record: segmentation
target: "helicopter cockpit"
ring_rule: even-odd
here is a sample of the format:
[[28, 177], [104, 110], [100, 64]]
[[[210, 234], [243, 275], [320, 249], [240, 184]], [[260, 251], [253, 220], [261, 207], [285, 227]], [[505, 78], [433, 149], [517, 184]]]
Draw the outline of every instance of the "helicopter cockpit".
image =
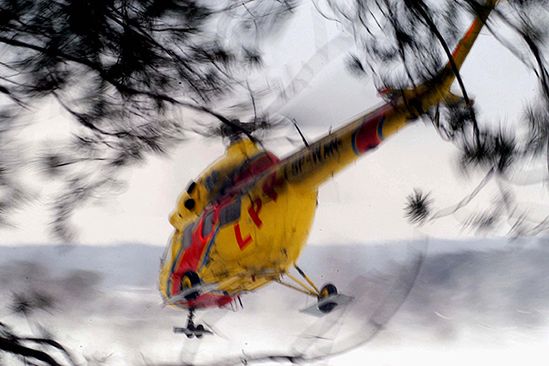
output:
[[242, 137], [232, 142], [227, 148], [224, 156], [217, 160], [204, 171], [199, 176], [196, 180], [190, 182], [185, 192], [179, 197], [176, 209], [170, 216], [170, 222], [175, 229], [182, 231], [188, 222], [197, 218], [208, 204], [223, 195], [237, 182], [245, 179], [256, 171], [265, 169], [278, 160], [274, 155], [263, 150], [258, 147], [255, 142], [246, 137]]

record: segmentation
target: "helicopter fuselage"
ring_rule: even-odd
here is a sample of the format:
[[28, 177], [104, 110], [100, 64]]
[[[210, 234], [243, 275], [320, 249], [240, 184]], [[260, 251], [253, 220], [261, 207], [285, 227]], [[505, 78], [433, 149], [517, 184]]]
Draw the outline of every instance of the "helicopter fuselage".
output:
[[[179, 305], [196, 308], [212, 305], [221, 305], [231, 301], [234, 296], [247, 291], [252, 291], [278, 277], [295, 263], [305, 243], [312, 223], [317, 202], [317, 187], [292, 185], [283, 180], [277, 180], [275, 176], [256, 182], [258, 176], [264, 175], [266, 171], [275, 169], [280, 161], [272, 154], [252, 148], [251, 156], [242, 155], [232, 156], [232, 151], [241, 151], [252, 144], [250, 140], [239, 140], [228, 150], [228, 154], [203, 174], [190, 193], [184, 195], [183, 201], [188, 200], [202, 182], [210, 182], [212, 190], [216, 180], [228, 180], [219, 184], [229, 184], [226, 192], [219, 193], [219, 197], [205, 206], [200, 215], [181, 215], [178, 211], [172, 215], [186, 218], [179, 221], [163, 260], [160, 282], [160, 288], [164, 298], [170, 298], [180, 292], [182, 276], [189, 271], [197, 273], [203, 282], [220, 284], [219, 288], [192, 301], [183, 302]], [[224, 159], [234, 161], [237, 169], [220, 175], [217, 168]], [[182, 211], [187, 211], [183, 202]]]
[[[165, 302], [171, 305], [192, 309], [214, 306], [224, 306], [244, 292], [252, 291], [287, 274], [289, 267], [295, 264], [304, 245], [313, 222], [319, 186], [367, 152], [377, 147], [385, 139], [430, 110], [439, 103], [454, 103], [460, 99], [450, 92], [450, 87], [486, 20], [497, 0], [488, 0], [485, 11], [479, 13], [455, 48], [450, 61], [430, 80], [411, 89], [388, 91], [388, 102], [370, 112], [355, 118], [343, 126], [281, 160], [260, 148], [248, 138], [242, 138], [229, 145], [224, 156], [204, 171], [196, 181], [192, 182], [181, 196], [169, 220], [175, 229], [161, 262], [159, 287]], [[198, 278], [202, 287], [192, 296], [185, 291], [198, 285]]]

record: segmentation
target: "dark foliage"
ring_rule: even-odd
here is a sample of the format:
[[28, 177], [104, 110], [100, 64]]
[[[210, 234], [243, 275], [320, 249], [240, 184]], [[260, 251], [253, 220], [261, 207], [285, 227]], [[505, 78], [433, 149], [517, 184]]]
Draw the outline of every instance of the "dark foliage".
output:
[[[72, 138], [62, 145], [50, 146], [39, 159], [44, 173], [64, 183], [52, 207], [54, 232], [60, 239], [69, 240], [74, 236], [69, 223], [74, 208], [121, 187], [116, 178], [124, 167], [140, 162], [150, 154], [161, 154], [182, 141], [186, 130], [198, 130], [190, 122], [199, 117], [201, 134], [230, 137], [234, 132], [248, 134], [277, 125], [271, 117], [259, 111], [257, 104], [258, 91], [252, 91], [245, 79], [250, 70], [261, 66], [261, 41], [280, 28], [297, 3], [292, 1], [205, 2], [193, 1], [44, 1], [10, 0], [0, 2], [0, 42], [4, 56], [0, 66], [0, 99], [3, 109], [0, 119], [0, 138], [2, 153], [0, 163], [0, 224], [7, 225], [10, 214], [29, 199], [29, 194], [18, 178], [18, 172], [25, 162], [18, 146], [6, 143], [14, 138], [22, 113], [55, 104], [77, 123]], [[349, 71], [357, 76], [372, 75], [380, 90], [397, 90], [415, 86], [429, 79], [450, 56], [450, 51], [463, 30], [463, 17], [484, 11], [484, 1], [468, 0], [427, 3], [422, 0], [376, 0], [358, 1], [345, 5], [339, 1], [329, 0], [316, 8], [329, 21], [336, 21], [356, 38], [357, 50], [346, 60]], [[461, 149], [461, 166], [466, 169], [494, 169], [502, 176], [526, 159], [541, 159], [548, 151], [549, 76], [543, 51], [547, 44], [547, 0], [500, 2], [486, 28], [539, 77], [540, 97], [524, 114], [529, 133], [526, 142], [508, 129], [487, 127], [493, 125], [479, 120], [461, 77], [456, 75], [462, 101], [455, 100], [427, 113], [440, 135]], [[497, 25], [502, 24], [514, 31], [515, 39], [510, 40], [499, 34]], [[188, 120], [181, 120], [181, 110], [194, 112]]]
[[[148, 154], [163, 154], [183, 139], [185, 129], [192, 130], [192, 122], [180, 118], [183, 109], [247, 134], [254, 130], [269, 127], [269, 122], [246, 124], [246, 128], [217, 112], [210, 105], [220, 106], [222, 101], [238, 92], [248, 71], [261, 65], [260, 40], [276, 30], [295, 6], [292, 1], [250, 1], [237, 4], [229, 1], [216, 2], [159, 0], [134, 1], [104, 0], [98, 1], [78, 0], [52, 1], [0, 0], [0, 45], [3, 55], [0, 65], [0, 101], [3, 111], [0, 117], [0, 141], [8, 139], [7, 134], [19, 127], [13, 122], [47, 106], [57, 106], [66, 112], [60, 119], [68, 117], [76, 122], [72, 142], [51, 148], [40, 160], [46, 173], [64, 182], [63, 192], [54, 205], [54, 231], [61, 239], [71, 239], [71, 230], [67, 225], [71, 212], [99, 192], [111, 189], [114, 179], [123, 167], [140, 162]], [[26, 162], [20, 155], [11, 160], [3, 152], [0, 161], [0, 219], [6, 222], [11, 208], [21, 204], [20, 184], [8, 164], [20, 167]], [[225, 32], [215, 33], [216, 25]], [[240, 38], [234, 37], [231, 32], [238, 32]]]
[[425, 194], [418, 190], [414, 190], [414, 193], [407, 197], [407, 202], [405, 208], [406, 215], [412, 223], [422, 223], [428, 218], [431, 213], [431, 209], [430, 207], [431, 201], [428, 194]]
[[38, 310], [44, 311], [48, 311], [54, 308], [55, 302], [52, 296], [47, 293], [36, 290], [32, 290], [24, 293], [14, 293], [10, 308], [12, 312], [23, 316], [28, 317], [34, 312]]
[[[544, 53], [548, 43], [547, 20], [549, 16], [549, 3], [545, 0], [526, 1], [500, 1], [486, 24], [488, 31], [506, 47], [538, 77], [540, 93], [516, 126], [524, 126], [528, 133], [526, 138], [516, 129], [499, 126], [492, 121], [479, 121], [472, 100], [460, 75], [455, 76], [462, 100], [453, 100], [426, 113], [425, 117], [430, 118], [442, 138], [453, 143], [461, 150], [460, 165], [466, 171], [478, 170], [494, 172], [490, 177], [508, 179], [509, 172], [520, 168], [525, 161], [549, 159], [548, 135], [549, 85], [548, 61]], [[340, 2], [328, 0], [326, 4], [333, 14], [322, 13], [325, 18], [334, 20], [344, 26], [357, 42], [359, 51], [351, 60], [352, 71], [368, 69], [372, 71], [380, 90], [398, 90], [416, 86], [431, 78], [442, 65], [451, 59], [451, 50], [457, 39], [464, 31], [464, 19], [485, 11], [486, 0], [471, 0], [432, 2], [420, 0], [378, 0], [356, 1], [350, 6], [343, 6]], [[414, 222], [424, 222], [425, 214], [420, 196], [416, 192], [410, 196], [406, 208], [407, 216]], [[484, 229], [497, 223], [478, 213], [469, 223], [475, 222]], [[501, 33], [502, 28], [512, 29], [513, 35]], [[469, 202], [470, 198], [465, 197], [456, 207], [463, 208], [462, 202]], [[392, 93], [386, 93], [386, 97], [391, 98]]]
[[22, 336], [18, 334], [6, 324], [0, 322], [0, 351], [4, 352], [4, 356], [10, 355], [14, 356], [11, 361], [19, 360], [22, 365], [46, 365], [53, 366], [76, 365], [70, 352], [58, 342], [47, 336], [41, 337], [29, 336]]
[[367, 75], [367, 73], [364, 66], [359, 58], [355, 55], [350, 55], [347, 60], [347, 68], [351, 74], [352, 74], [358, 77], [363, 77]]
[[[29, 336], [23, 336], [4, 323], [0, 322], [0, 355], [7, 359], [9, 354], [11, 363], [17, 360], [23, 365], [47, 365], [51, 366], [74, 365], [77, 364], [70, 352], [60, 343], [54, 339], [53, 335], [46, 329], [36, 323], [35, 325], [37, 334]], [[30, 322], [34, 313], [38, 311], [49, 311], [54, 307], [55, 303], [54, 298], [45, 292], [35, 290], [31, 290], [23, 293], [15, 293], [9, 308], [13, 313], [24, 317]]]

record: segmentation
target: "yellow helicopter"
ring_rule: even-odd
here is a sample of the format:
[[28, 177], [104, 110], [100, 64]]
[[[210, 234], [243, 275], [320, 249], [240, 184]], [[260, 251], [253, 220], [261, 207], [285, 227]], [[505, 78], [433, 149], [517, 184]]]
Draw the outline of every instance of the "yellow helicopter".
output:
[[451, 60], [430, 80], [412, 89], [393, 91], [389, 102], [361, 116], [288, 156], [282, 159], [263, 149], [253, 140], [245, 136], [235, 137], [226, 150], [225, 155], [208, 167], [198, 178], [191, 182], [179, 199], [169, 221], [175, 230], [161, 260], [159, 287], [164, 302], [169, 305], [190, 310], [186, 328], [173, 328], [191, 337], [211, 333], [201, 325], [195, 326], [193, 322], [193, 310], [211, 307], [223, 307], [240, 300], [241, 294], [253, 291], [271, 282], [276, 282], [318, 299], [316, 309], [322, 313], [329, 313], [338, 305], [350, 301], [350, 297], [339, 294], [333, 283], [318, 287], [296, 264], [309, 233], [317, 205], [317, 194], [320, 185], [403, 127], [442, 102], [453, 103], [458, 97], [450, 92], [450, 87], [497, 0], [489, 0], [485, 11], [476, 16], [472, 23], [453, 51]]

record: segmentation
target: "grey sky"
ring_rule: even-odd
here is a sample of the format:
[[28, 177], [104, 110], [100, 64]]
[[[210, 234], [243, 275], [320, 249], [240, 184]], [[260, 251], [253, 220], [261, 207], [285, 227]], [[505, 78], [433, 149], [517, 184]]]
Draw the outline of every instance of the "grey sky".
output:
[[[374, 240], [412, 238], [426, 234], [442, 237], [457, 237], [471, 234], [461, 232], [460, 218], [451, 218], [417, 231], [405, 221], [402, 209], [407, 195], [416, 187], [432, 191], [441, 209], [471, 191], [481, 176], [464, 179], [455, 167], [457, 149], [442, 140], [429, 125], [418, 122], [384, 143], [381, 147], [328, 183], [321, 189], [319, 209], [310, 242], [315, 243], [342, 237], [351, 241], [363, 238]], [[347, 55], [352, 44], [334, 22], [326, 22], [308, 5], [302, 5], [295, 16], [266, 50], [266, 67], [258, 79], [281, 80], [285, 86], [293, 79], [299, 93], [284, 103], [283, 113], [297, 120], [311, 140], [353, 117], [380, 103], [371, 78], [353, 79], [345, 69], [342, 57]], [[221, 142], [196, 138], [183, 144], [166, 158], [149, 157], [144, 164], [123, 173], [128, 187], [122, 195], [109, 195], [97, 205], [86, 207], [76, 213], [74, 220], [80, 232], [79, 241], [91, 244], [119, 241], [145, 242], [163, 246], [170, 230], [167, 219], [181, 189], [207, 165], [224, 151]], [[520, 113], [524, 104], [534, 93], [536, 86], [535, 77], [484, 29], [464, 67], [463, 76], [469, 92], [475, 99], [482, 119], [510, 125]], [[36, 243], [46, 240], [48, 219], [46, 208], [53, 188], [34, 183], [38, 199], [14, 216], [18, 229], [2, 229], [2, 244], [19, 242]], [[266, 138], [265, 144], [281, 156], [296, 148], [281, 138]], [[525, 201], [547, 202], [547, 190], [529, 187], [520, 192]], [[361, 215], [341, 215], [342, 220], [334, 220], [333, 212], [341, 207]], [[61, 111], [45, 109], [40, 115], [50, 123]], [[26, 130], [25, 138], [31, 141], [39, 137], [38, 128]], [[275, 134], [299, 137], [291, 126]], [[543, 206], [534, 208], [541, 212], [549, 213], [549, 209]], [[68, 125], [61, 119], [58, 123], [60, 131]], [[334, 36], [341, 40], [329, 44]], [[189, 118], [191, 114], [183, 114], [181, 118]]]

